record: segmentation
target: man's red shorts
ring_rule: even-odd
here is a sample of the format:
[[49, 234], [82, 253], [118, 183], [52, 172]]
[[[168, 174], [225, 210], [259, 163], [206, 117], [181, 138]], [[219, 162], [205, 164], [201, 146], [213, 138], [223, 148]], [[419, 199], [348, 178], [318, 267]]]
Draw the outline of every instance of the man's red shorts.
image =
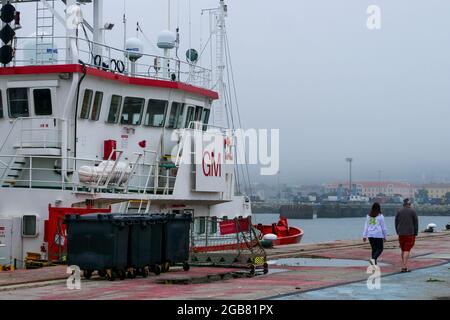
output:
[[404, 252], [410, 252], [413, 247], [414, 247], [415, 243], [416, 236], [412, 235], [413, 236], [399, 236], [399, 241], [401, 250]]

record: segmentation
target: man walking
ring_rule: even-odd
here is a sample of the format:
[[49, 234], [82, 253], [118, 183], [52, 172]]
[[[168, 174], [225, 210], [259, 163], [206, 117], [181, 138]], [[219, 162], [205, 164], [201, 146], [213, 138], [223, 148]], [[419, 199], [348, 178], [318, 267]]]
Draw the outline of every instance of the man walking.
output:
[[401, 250], [402, 266], [402, 272], [410, 272], [407, 265], [410, 255], [410, 251], [414, 246], [416, 237], [418, 234], [418, 219], [417, 214], [415, 210], [411, 208], [411, 203], [410, 199], [405, 199], [403, 202], [403, 208], [397, 214], [395, 218], [395, 225], [396, 231], [399, 237], [399, 241]]

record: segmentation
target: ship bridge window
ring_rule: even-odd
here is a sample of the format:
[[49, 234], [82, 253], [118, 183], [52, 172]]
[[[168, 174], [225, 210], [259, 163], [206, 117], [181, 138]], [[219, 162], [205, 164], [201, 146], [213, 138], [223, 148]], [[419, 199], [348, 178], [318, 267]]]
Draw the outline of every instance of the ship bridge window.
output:
[[211, 222], [210, 220], [211, 226], [209, 227], [211, 227], [210, 231], [212, 234], [216, 234], [218, 231], [218, 222], [217, 217], [211, 217]]
[[204, 125], [203, 126], [203, 131], [207, 131], [208, 123], [209, 123], [210, 111], [209, 109], [204, 109], [203, 111], [202, 118], [201, 120]]
[[29, 112], [28, 93], [28, 88], [11, 88], [7, 90], [9, 110], [9, 114], [10, 118], [28, 117], [30, 116]]
[[90, 110], [92, 102], [93, 96], [93, 91], [89, 89], [86, 89], [85, 91], [80, 114], [80, 118], [84, 119], [88, 119], [89, 118]]
[[122, 96], [113, 95], [111, 99], [110, 109], [109, 112], [107, 122], [108, 123], [114, 124], [118, 122], [119, 118], [120, 110], [122, 103]]
[[197, 230], [197, 234], [201, 235], [206, 233], [206, 218], [204, 217], [200, 217], [200, 218], [196, 220], [198, 224], [193, 227]]
[[3, 114], [3, 104], [2, 95], [2, 91], [0, 91], [0, 119], [4, 117]]
[[156, 100], [150, 99], [148, 102], [147, 111], [145, 115], [144, 124], [145, 126], [162, 127], [164, 126], [168, 102], [163, 100]]
[[90, 119], [94, 121], [98, 121], [100, 115], [103, 98], [103, 92], [98, 92], [98, 90], [95, 94], [94, 101], [92, 109], [91, 117]]
[[203, 108], [198, 106], [196, 106], [195, 111], [195, 121], [201, 121]]
[[52, 115], [52, 107], [51, 90], [49, 89], [34, 89], [33, 92], [34, 103], [35, 113], [36, 116], [47, 116]]
[[172, 105], [167, 128], [176, 129], [177, 129], [181, 128], [182, 124], [182, 117], [184, 109], [184, 105], [182, 104], [177, 102], [173, 102]]
[[141, 98], [126, 97], [124, 103], [121, 119], [121, 124], [135, 125], [139, 125], [141, 124], [143, 108], [145, 103], [145, 99]]
[[189, 126], [194, 119], [194, 112], [195, 110], [193, 106], [189, 106], [187, 110], [185, 121], [185, 128], [189, 128]]

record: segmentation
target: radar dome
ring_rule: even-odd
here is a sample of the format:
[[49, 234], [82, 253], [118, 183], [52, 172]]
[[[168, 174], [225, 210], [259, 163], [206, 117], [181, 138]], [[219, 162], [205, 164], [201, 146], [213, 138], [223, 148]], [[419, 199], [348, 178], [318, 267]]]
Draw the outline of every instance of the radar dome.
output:
[[157, 44], [160, 49], [172, 49], [175, 47], [176, 43], [176, 34], [168, 30], [163, 30], [159, 35]]
[[128, 54], [128, 56], [131, 61], [135, 61], [139, 59], [143, 56], [143, 42], [139, 39], [135, 37], [127, 39], [126, 44], [126, 50]]

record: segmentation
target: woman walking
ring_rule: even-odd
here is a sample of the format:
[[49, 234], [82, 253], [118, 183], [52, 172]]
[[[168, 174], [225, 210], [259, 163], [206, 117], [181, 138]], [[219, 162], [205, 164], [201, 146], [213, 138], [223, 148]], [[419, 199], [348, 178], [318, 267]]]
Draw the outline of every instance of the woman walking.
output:
[[384, 217], [381, 212], [381, 208], [379, 203], [374, 203], [370, 212], [367, 217], [364, 229], [363, 236], [363, 241], [366, 242], [368, 238], [372, 249], [372, 256], [369, 262], [373, 265], [377, 265], [377, 260], [383, 251], [384, 247], [384, 243], [386, 240], [387, 235], [387, 231], [385, 225]]

